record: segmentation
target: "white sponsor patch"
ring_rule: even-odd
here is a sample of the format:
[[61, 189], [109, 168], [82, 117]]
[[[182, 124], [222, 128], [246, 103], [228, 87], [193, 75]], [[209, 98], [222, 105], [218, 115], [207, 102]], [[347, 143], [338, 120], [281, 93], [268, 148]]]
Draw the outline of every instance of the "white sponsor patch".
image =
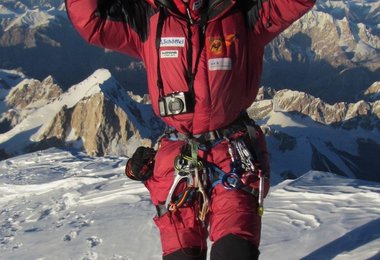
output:
[[161, 37], [160, 47], [184, 47], [185, 43], [185, 38], [183, 37], [163, 37], [162, 39]]
[[163, 58], [178, 58], [178, 50], [162, 50], [160, 54], [160, 57]]
[[232, 63], [231, 58], [216, 58], [212, 59], [209, 59], [208, 62], [208, 68], [210, 71], [221, 70], [231, 70], [232, 68]]

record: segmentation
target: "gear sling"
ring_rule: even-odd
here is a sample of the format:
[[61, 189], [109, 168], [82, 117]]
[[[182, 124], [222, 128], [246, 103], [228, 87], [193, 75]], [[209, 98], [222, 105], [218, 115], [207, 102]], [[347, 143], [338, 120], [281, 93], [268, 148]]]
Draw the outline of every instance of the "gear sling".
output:
[[[262, 216], [264, 209], [264, 199], [268, 188], [270, 175], [268, 165], [265, 160], [265, 156], [260, 148], [258, 137], [259, 135], [258, 130], [259, 126], [244, 112], [240, 117], [227, 127], [200, 135], [190, 136], [178, 132], [172, 128], [168, 128], [165, 134], [167, 138], [174, 141], [179, 140], [185, 141], [186, 143], [181, 152], [174, 160], [174, 180], [164, 205], [163, 203], [156, 206], [159, 217], [168, 212], [174, 212], [183, 206], [193, 204], [197, 200], [199, 209], [198, 214], [198, 218], [201, 222], [205, 221], [209, 205], [209, 198], [213, 188], [220, 184], [228, 190], [240, 189], [253, 195], [258, 198], [258, 214]], [[208, 161], [198, 157], [198, 149], [204, 152], [224, 141], [228, 141], [228, 152], [231, 159], [229, 172], [224, 171], [214, 164], [208, 162]], [[176, 194], [182, 181], [186, 181], [185, 189], [180, 194]], [[250, 142], [251, 146], [245, 143]]]

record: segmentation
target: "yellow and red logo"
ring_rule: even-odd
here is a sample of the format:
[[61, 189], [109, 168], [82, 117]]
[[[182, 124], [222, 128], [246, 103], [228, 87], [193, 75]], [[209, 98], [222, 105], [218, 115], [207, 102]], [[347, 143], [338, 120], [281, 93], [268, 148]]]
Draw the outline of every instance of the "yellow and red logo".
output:
[[226, 35], [225, 39], [225, 43], [227, 47], [231, 46], [233, 43], [237, 42], [239, 38], [237, 34], [228, 34], [230, 35]]
[[207, 51], [211, 57], [222, 57], [226, 55], [226, 51], [228, 47], [229, 47], [233, 44], [238, 41], [239, 38], [237, 34], [229, 34], [224, 37], [211, 37], [206, 41], [206, 45]]

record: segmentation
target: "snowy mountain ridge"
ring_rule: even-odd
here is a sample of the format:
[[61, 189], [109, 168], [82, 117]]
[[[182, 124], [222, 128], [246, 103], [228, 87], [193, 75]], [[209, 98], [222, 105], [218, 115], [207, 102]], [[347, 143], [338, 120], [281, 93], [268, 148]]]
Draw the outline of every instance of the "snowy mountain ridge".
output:
[[[97, 78], [91, 76], [81, 84], [73, 86], [68, 92], [63, 94], [59, 100], [41, 108], [40, 108], [33, 112], [33, 115], [29, 115], [28, 117], [5, 134], [0, 135], [0, 142], [5, 142], [14, 137], [18, 134], [23, 131], [28, 131], [34, 128], [42, 126], [65, 105], [71, 107], [83, 98], [98, 92], [100, 91], [98, 84], [100, 84], [104, 78]], [[25, 140], [20, 140], [22, 144]], [[19, 88], [19, 85], [14, 88]], [[19, 84], [23, 84], [22, 82]]]
[[380, 14], [379, 16], [380, 5], [377, 0], [352, 0], [348, 1], [336, 0], [329, 0], [325, 1], [317, 1], [317, 10], [319, 10], [331, 14], [334, 18], [339, 19], [346, 17], [356, 23], [361, 23], [370, 25], [375, 27], [379, 29]]
[[4, 29], [4, 33], [5, 32], [11, 29], [12, 27], [17, 26], [27, 26], [31, 29], [36, 28], [43, 26], [46, 26], [55, 19], [55, 16], [50, 14], [49, 13], [45, 11], [35, 10], [27, 10], [26, 12], [20, 15], [13, 13], [13, 16], [11, 12], [7, 13], [9, 17], [8, 24], [6, 18], [3, 22], [3, 26], [6, 25]]
[[328, 102], [334, 103], [343, 101], [348, 102], [356, 102], [364, 90], [375, 81], [379, 81], [380, 59], [380, 30], [378, 26], [378, 3], [370, 1], [317, 1], [316, 7], [292, 25], [267, 46], [265, 58], [267, 62], [266, 66], [270, 72], [264, 71], [263, 84], [279, 89], [288, 88], [305, 92], [323, 99]]
[[[162, 127], [158, 120], [154, 120], [152, 111], [149, 105], [140, 104], [134, 101], [128, 94], [111, 76], [108, 70], [98, 70], [81, 83], [73, 86], [66, 92], [49, 99], [43, 106], [32, 109], [26, 109], [25, 116], [21, 118], [20, 122], [4, 133], [0, 134], [0, 147], [7, 155], [22, 153], [27, 150], [41, 149], [52, 146], [71, 145], [82, 147], [90, 154], [103, 154], [107, 153], [128, 154], [134, 150], [136, 145], [141, 144], [152, 145], [151, 140], [158, 136]], [[7, 96], [8, 101], [11, 94], [22, 87], [28, 80], [24, 80], [14, 87]], [[29, 92], [24, 92], [20, 99], [24, 102]], [[27, 108], [37, 103], [42, 104], [40, 100], [30, 104]], [[2, 118], [6, 118], [7, 114], [3, 113]], [[15, 111], [12, 107], [8, 112]], [[119, 118], [119, 124], [114, 122]]]
[[[272, 99], [266, 99], [260, 100], [252, 105], [251, 109], [252, 113], [251, 116], [258, 119], [267, 116], [271, 111], [280, 112], [296, 112], [309, 117], [315, 121], [327, 125], [341, 126], [345, 128], [357, 128], [359, 123], [361, 127], [371, 129], [376, 128], [380, 131], [380, 99], [377, 99], [380, 93], [380, 89], [378, 89], [379, 82], [376, 82], [368, 88], [363, 97], [364, 99], [355, 103], [341, 102], [330, 105], [319, 98], [314, 97], [311, 95], [303, 92], [285, 89], [274, 92]], [[370, 121], [360, 120], [354, 120], [358, 117], [366, 117], [374, 119]], [[263, 92], [266, 90], [262, 89], [259, 91]], [[263, 94], [259, 94], [261, 97]]]
[[[308, 13], [282, 34], [282, 37], [290, 38], [301, 32], [311, 37], [311, 49], [314, 53], [316, 60], [326, 60], [335, 67], [339, 66], [343, 64], [351, 66], [361, 64], [373, 71], [378, 70], [380, 65], [379, 61], [380, 37], [372, 32], [372, 27], [366, 25], [362, 23], [354, 23], [346, 16], [341, 19], [337, 19], [327, 13], [319, 11], [312, 11]], [[294, 53], [292, 50], [288, 52]]]
[[372, 101], [361, 100], [356, 103], [343, 103], [329, 104], [320, 99], [299, 91], [287, 90], [274, 91], [262, 88], [259, 93], [260, 100], [255, 101], [248, 110], [249, 115], [261, 125], [266, 134], [269, 148], [273, 174], [273, 178], [294, 178], [311, 169], [332, 172], [353, 178], [362, 178], [376, 181], [380, 181], [379, 175], [372, 170], [380, 167], [376, 158], [380, 151], [380, 101], [373, 99], [378, 84], [374, 83], [369, 89], [368, 96]]

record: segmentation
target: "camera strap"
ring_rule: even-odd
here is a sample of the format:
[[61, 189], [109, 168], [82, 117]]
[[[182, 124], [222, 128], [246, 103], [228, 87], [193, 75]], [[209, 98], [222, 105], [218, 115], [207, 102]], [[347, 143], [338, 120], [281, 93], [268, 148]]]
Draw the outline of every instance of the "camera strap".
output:
[[[208, 13], [207, 8], [204, 8], [200, 15], [199, 28], [200, 26], [199, 33], [200, 49], [197, 55], [195, 63], [195, 67], [193, 71], [193, 53], [192, 34], [191, 27], [195, 22], [190, 15], [189, 10], [187, 6], [187, 12], [188, 16], [187, 23], [188, 32], [187, 39], [188, 44], [187, 53], [187, 64], [186, 79], [189, 91], [190, 96], [192, 100], [193, 104], [195, 104], [194, 81], [196, 75], [201, 54], [203, 50], [205, 42], [205, 33], [207, 21]], [[159, 14], [156, 35], [156, 41], [157, 63], [157, 86], [159, 90], [159, 97], [164, 97], [164, 87], [161, 73], [160, 60], [160, 50], [162, 31], [166, 15], [166, 11], [163, 6], [159, 6]]]

